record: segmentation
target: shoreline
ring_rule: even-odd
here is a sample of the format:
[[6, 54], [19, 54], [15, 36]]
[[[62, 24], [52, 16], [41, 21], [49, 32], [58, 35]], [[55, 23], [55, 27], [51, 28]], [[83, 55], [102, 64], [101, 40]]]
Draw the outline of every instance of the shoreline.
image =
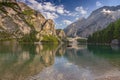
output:
[[120, 46], [120, 44], [116, 44], [106, 43], [87, 43], [87, 45], [99, 45], [112, 46]]

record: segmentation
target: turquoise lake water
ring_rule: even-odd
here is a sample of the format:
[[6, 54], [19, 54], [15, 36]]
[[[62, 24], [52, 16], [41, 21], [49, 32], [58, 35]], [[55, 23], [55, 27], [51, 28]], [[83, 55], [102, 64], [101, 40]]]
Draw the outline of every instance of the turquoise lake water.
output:
[[120, 80], [120, 48], [117, 46], [96, 46], [80, 45], [73, 47], [66, 47], [66, 45], [60, 45], [46, 44], [40, 45], [42, 44], [20, 44], [12, 42], [3, 42], [1, 43], [0, 44], [0, 80]]

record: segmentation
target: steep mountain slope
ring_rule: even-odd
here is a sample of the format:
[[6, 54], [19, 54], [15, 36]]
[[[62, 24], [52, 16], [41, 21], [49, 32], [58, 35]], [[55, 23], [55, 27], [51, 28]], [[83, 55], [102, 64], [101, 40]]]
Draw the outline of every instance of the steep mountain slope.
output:
[[63, 41], [66, 41], [67, 40], [65, 32], [61, 29], [57, 29], [56, 32], [57, 36]]
[[[75, 34], [82, 37], [87, 37], [96, 31], [101, 30], [107, 27], [110, 23], [115, 21], [120, 18], [120, 6], [115, 6], [117, 7], [111, 6], [113, 7], [105, 6], [103, 7], [102, 7], [92, 12], [90, 16], [85, 20], [81, 23], [82, 22], [78, 20], [78, 21], [68, 26], [66, 26], [68, 27], [64, 29], [67, 35], [68, 36], [72, 36], [70, 35], [74, 36], [71, 34]], [[71, 31], [72, 27], [73, 29], [72, 25], [75, 24], [74, 30]], [[76, 24], [77, 23], [79, 24]]]
[[[80, 27], [82, 30], [85, 20], [87, 19], [84, 18], [82, 18], [78, 20], [70, 25], [66, 28], [63, 30], [65, 31], [67, 36], [76, 36], [77, 32], [77, 31]], [[82, 26], [79, 26], [80, 25]]]
[[19, 41], [33, 41], [31, 42], [40, 41], [57, 41], [59, 40], [56, 34], [55, 26], [53, 20], [48, 19], [48, 20], [44, 18], [44, 16], [40, 13], [34, 10], [27, 6], [23, 3], [19, 2], [16, 2], [13, 0], [13, 2], [0, 2], [0, 40], [17, 39]]

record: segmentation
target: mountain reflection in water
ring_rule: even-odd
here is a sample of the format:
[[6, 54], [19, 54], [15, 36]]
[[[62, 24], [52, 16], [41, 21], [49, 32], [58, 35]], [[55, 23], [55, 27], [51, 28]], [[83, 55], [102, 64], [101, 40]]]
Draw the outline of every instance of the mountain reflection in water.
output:
[[76, 47], [78, 48], [67, 48], [66, 45], [61, 45], [45, 44], [41, 45], [37, 44], [20, 44], [12, 42], [2, 42], [0, 47], [0, 80], [107, 80], [120, 80], [120, 48], [118, 47], [116, 48], [115, 46], [109, 47], [111, 46], [94, 46], [80, 45]]
[[26, 80], [28, 77], [36, 74], [43, 70], [44, 68], [49, 66], [53, 64], [54, 64], [55, 51], [56, 51], [57, 47], [56, 47], [57, 45], [52, 46], [48, 45], [42, 45], [26, 44], [22, 44], [22, 45], [14, 43], [8, 42], [6, 43], [1, 43], [0, 50], [0, 80]]

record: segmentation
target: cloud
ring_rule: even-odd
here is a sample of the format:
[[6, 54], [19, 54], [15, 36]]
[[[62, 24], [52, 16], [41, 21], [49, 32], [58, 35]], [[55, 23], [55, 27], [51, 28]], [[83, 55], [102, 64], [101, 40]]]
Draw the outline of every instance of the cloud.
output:
[[56, 9], [57, 13], [62, 14], [66, 13], [65, 12], [64, 7], [62, 4], [60, 7], [59, 5]]
[[98, 1], [96, 3], [97, 8], [98, 7], [102, 6], [102, 3]]
[[79, 20], [78, 16], [76, 19], [75, 17], [75, 20]]
[[79, 18], [80, 17], [86, 17], [87, 13], [87, 9], [85, 9], [81, 6], [77, 7], [76, 7], [73, 12], [69, 12], [67, 16], [74, 17], [75, 19], [75, 20]]
[[87, 12], [81, 5], [80, 7], [76, 7], [75, 10], [75, 11], [79, 12], [83, 15], [86, 15], [87, 13]]
[[44, 16], [48, 19], [55, 19], [59, 17], [56, 13], [52, 12], [43, 12]]
[[73, 21], [67, 20], [63, 20], [63, 23], [66, 25], [70, 25], [72, 22]]
[[105, 14], [110, 14], [114, 11], [104, 9], [100, 12], [103, 12]]
[[49, 2], [44, 2], [43, 4], [39, 3], [37, 4], [41, 4], [41, 5], [43, 9], [43, 10], [48, 11], [55, 12], [56, 10], [56, 6], [55, 6]]
[[[34, 9], [41, 12], [47, 19], [55, 19], [59, 17], [59, 15], [65, 15], [69, 13], [70, 12], [66, 10], [63, 5], [57, 5], [57, 6], [53, 4], [50, 2], [46, 2], [40, 3], [35, 0], [26, 0], [28, 3], [27, 2], [28, 6], [29, 6]], [[24, 0], [18, 0], [24, 2], [26, 1]]]

